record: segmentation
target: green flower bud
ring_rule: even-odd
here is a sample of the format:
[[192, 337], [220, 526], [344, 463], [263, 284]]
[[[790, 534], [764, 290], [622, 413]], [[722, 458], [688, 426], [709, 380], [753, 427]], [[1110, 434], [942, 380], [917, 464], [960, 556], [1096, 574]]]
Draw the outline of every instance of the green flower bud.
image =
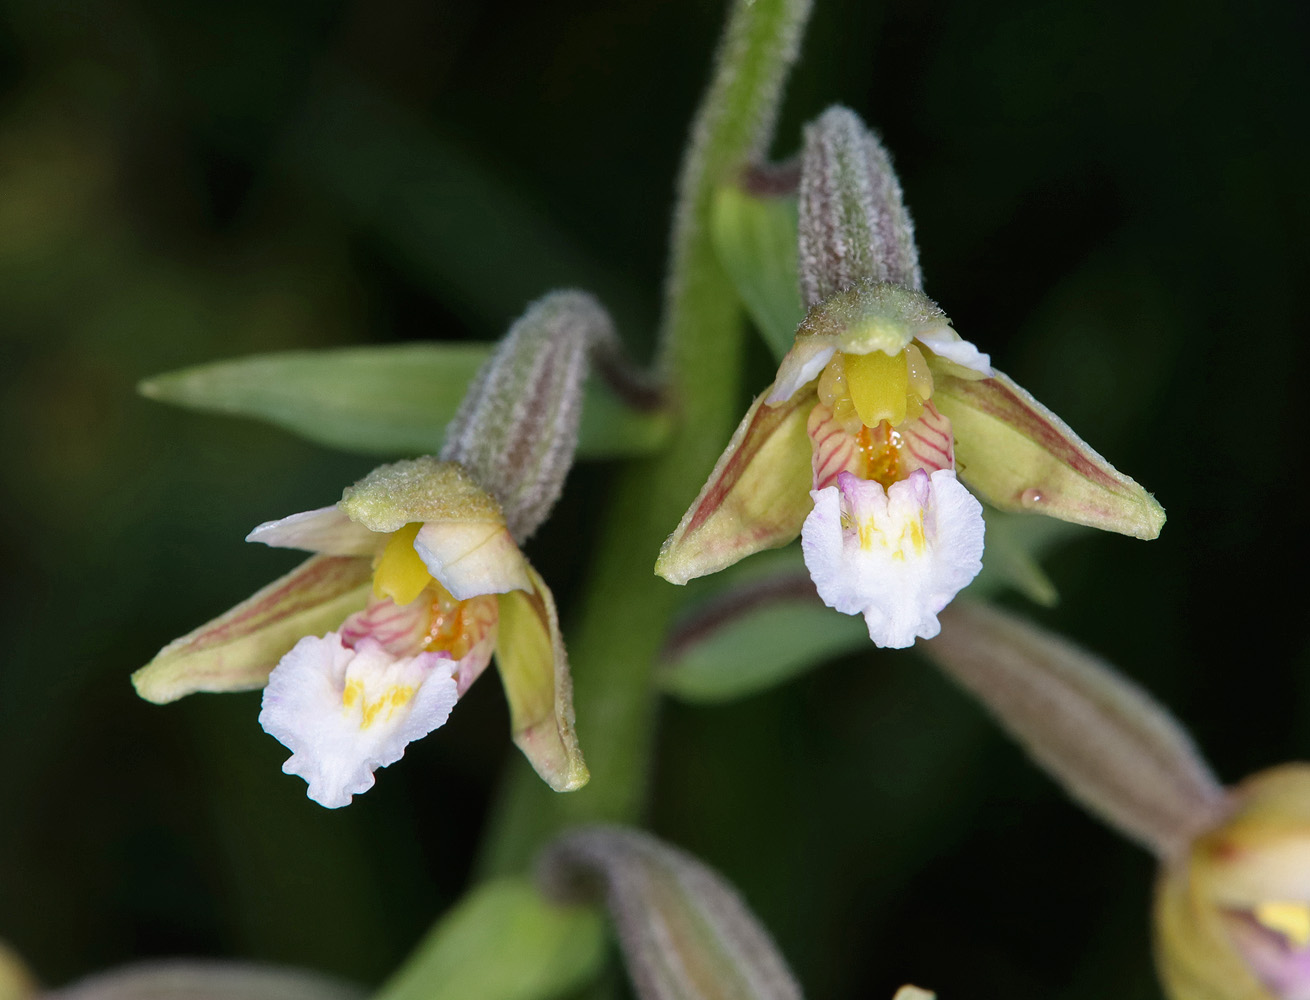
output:
[[611, 348], [617, 340], [609, 316], [592, 296], [576, 291], [554, 292], [533, 304], [508, 332], [475, 379], [448, 429], [442, 459], [461, 465], [481, 487], [498, 499], [513, 538], [522, 543], [545, 519], [560, 494], [577, 446], [584, 382], [591, 356], [598, 347]]
[[921, 290], [922, 280], [912, 222], [903, 202], [901, 188], [885, 149], [854, 112], [839, 106], [829, 109], [806, 129], [799, 198], [799, 259], [801, 290], [807, 308], [854, 284], [887, 282]]
[[629, 975], [640, 1000], [682, 1000], [731, 997], [740, 1000], [801, 1000], [802, 993], [769, 935], [730, 884], [698, 860], [646, 834], [618, 827], [592, 827], [577, 830], [554, 842], [541, 859], [540, 874], [548, 894], [566, 901], [589, 901], [602, 895], [617, 929]]

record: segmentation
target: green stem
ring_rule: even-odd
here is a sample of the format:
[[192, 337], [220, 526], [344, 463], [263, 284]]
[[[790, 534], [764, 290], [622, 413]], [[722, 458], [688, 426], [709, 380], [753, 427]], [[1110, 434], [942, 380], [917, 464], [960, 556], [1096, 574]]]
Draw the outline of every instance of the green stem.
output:
[[710, 240], [709, 216], [716, 189], [742, 168], [766, 155], [785, 78], [795, 57], [811, 0], [737, 0], [730, 16], [711, 83], [697, 117], [681, 175], [659, 358], [680, 418], [666, 452], [629, 465], [618, 478], [576, 627], [569, 636], [579, 736], [593, 776], [587, 788], [563, 796], [553, 793], [525, 766], [515, 766], [487, 840], [483, 862], [485, 874], [523, 871], [543, 844], [564, 828], [588, 822], [635, 822], [641, 818], [650, 767], [656, 700], [652, 669], [679, 600], [679, 590], [653, 575], [653, 564], [663, 538], [677, 524], [736, 423], [745, 320], [736, 295], [719, 263]]
[[[597, 558], [590, 574], [577, 627], [566, 632], [572, 660], [578, 732], [592, 775], [590, 785], [575, 793], [553, 794], [521, 759], [515, 763], [484, 846], [482, 875], [524, 873], [543, 845], [565, 828], [594, 821], [633, 823], [641, 817], [650, 768], [656, 700], [652, 671], [679, 599], [679, 590], [652, 574], [660, 544], [691, 501], [735, 423], [744, 327], [743, 311], [710, 243], [709, 217], [716, 188], [767, 151], [783, 83], [795, 55], [811, 0], [735, 0], [710, 86], [696, 120], [680, 180], [659, 360], [679, 416], [667, 451], [623, 468], [602, 526]], [[432, 967], [442, 967], [448, 949], [467, 951], [467, 943], [438, 926], [384, 987], [377, 1000], [446, 996], [432, 980]], [[498, 918], [476, 930], [498, 941], [514, 930]]]

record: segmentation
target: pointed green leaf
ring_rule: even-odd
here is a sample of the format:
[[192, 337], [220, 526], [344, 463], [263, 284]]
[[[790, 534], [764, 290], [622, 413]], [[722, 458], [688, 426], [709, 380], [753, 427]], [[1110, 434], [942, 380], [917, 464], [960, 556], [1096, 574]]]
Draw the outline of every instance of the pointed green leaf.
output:
[[[432, 343], [273, 353], [208, 363], [143, 380], [138, 389], [149, 398], [197, 410], [263, 420], [322, 445], [365, 454], [397, 455], [433, 453], [441, 447], [444, 433], [477, 370], [492, 352], [490, 344]], [[666, 411], [633, 409], [596, 378], [588, 379], [580, 431], [579, 455], [603, 457], [649, 452], [661, 446], [671, 422]]]
[[549, 904], [527, 880], [508, 878], [485, 883], [470, 892], [434, 926], [400, 970], [375, 994], [375, 1000], [551, 1000], [579, 989], [596, 976], [603, 961], [604, 933], [600, 916], [590, 909]]
[[713, 208], [712, 233], [716, 251], [743, 304], [776, 357], [781, 358], [790, 348], [797, 327], [805, 316], [799, 289], [797, 258], [797, 203], [795, 195], [760, 195], [748, 192], [737, 185], [727, 185], [718, 190]]

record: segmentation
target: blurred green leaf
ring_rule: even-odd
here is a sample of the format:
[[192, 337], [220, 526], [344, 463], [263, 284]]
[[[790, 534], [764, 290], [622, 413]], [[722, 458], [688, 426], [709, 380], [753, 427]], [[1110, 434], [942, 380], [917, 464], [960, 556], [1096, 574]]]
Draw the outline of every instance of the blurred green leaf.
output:
[[[349, 451], [387, 456], [436, 452], [441, 445], [445, 426], [453, 416], [473, 376], [492, 351], [490, 344], [423, 343], [374, 347], [274, 353], [209, 363], [145, 379], [138, 390], [149, 398], [197, 410], [260, 419], [326, 446]], [[588, 380], [579, 439], [580, 456], [605, 457], [644, 453], [660, 447], [671, 421], [664, 411], [635, 411], [597, 378]]]
[[781, 358], [790, 348], [797, 328], [805, 314], [798, 283], [797, 250], [797, 202], [794, 196], [761, 196], [746, 192], [735, 184], [719, 189], [713, 209], [712, 235], [718, 256], [748, 312], [776, 357]]
[[767, 689], [844, 653], [870, 645], [862, 618], [842, 615], [825, 606], [818, 597], [797, 545], [778, 553], [752, 560], [751, 571], [732, 575], [726, 584], [694, 604], [676, 625], [664, 649], [661, 687], [682, 699], [695, 702], [726, 701]]
[[74, 984], [40, 995], [41, 1000], [359, 1000], [365, 995], [359, 987], [327, 977], [312, 971], [286, 967], [227, 961], [164, 960], [139, 963], [92, 975]]
[[[698, 593], [675, 626], [663, 650], [660, 683], [666, 691], [686, 701], [708, 703], [737, 699], [785, 682], [840, 655], [871, 647], [862, 618], [842, 615], [825, 606], [818, 597], [797, 545], [749, 560], [714, 579], [715, 587]], [[984, 506], [986, 537], [982, 571], [967, 590], [973, 598], [986, 598], [1012, 588], [1039, 605], [1050, 606], [1058, 601], [1057, 591], [1037, 560], [1057, 545], [1088, 529], [1046, 517], [1006, 514]]]
[[1043, 607], [1052, 607], [1060, 600], [1055, 586], [1038, 561], [1058, 545], [1088, 530], [1082, 526], [1040, 515], [1005, 513], [984, 504], [985, 542], [982, 571], [969, 586], [969, 594], [975, 598], [989, 596], [1008, 588], [1012, 588]]
[[602, 963], [604, 935], [601, 917], [591, 909], [550, 904], [526, 879], [508, 878], [481, 884], [438, 921], [400, 971], [375, 995], [376, 1000], [549, 1000], [580, 988], [597, 974]]

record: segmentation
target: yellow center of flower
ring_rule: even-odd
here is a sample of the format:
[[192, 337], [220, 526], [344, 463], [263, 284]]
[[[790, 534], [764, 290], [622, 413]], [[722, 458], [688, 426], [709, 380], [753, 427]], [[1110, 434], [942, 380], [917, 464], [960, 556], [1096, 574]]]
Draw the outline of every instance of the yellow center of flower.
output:
[[1298, 901], [1267, 901], [1257, 905], [1252, 912], [1256, 920], [1267, 928], [1280, 934], [1297, 949], [1302, 949], [1310, 945], [1310, 904]]
[[422, 525], [419, 521], [407, 525], [392, 534], [374, 568], [373, 592], [378, 598], [388, 597], [397, 605], [407, 605], [418, 596], [433, 579], [414, 548], [415, 538]]
[[864, 355], [836, 353], [820, 375], [817, 390], [820, 401], [831, 408], [836, 418], [844, 421], [854, 417], [865, 426], [875, 428], [884, 420], [892, 427], [921, 415], [923, 403], [932, 396], [933, 380], [922, 352], [913, 344], [893, 356], [876, 350]]
[[433, 581], [432, 588], [433, 598], [431, 619], [424, 646], [425, 650], [447, 652], [453, 659], [460, 660], [477, 644], [483, 640], [498, 621], [498, 603], [495, 595], [483, 595], [460, 601], [454, 598], [439, 582]]
[[411, 700], [416, 689], [409, 685], [395, 685], [388, 688], [375, 698], [369, 699], [363, 680], [352, 679], [347, 682], [343, 692], [342, 703], [344, 708], [352, 710], [358, 703], [361, 707], [360, 730], [367, 729], [381, 716], [382, 721], [388, 721], [397, 709], [401, 708]]
[[[870, 517], [854, 522], [861, 549], [869, 551], [877, 547], [889, 550], [893, 560], [905, 561], [908, 550], [921, 557], [926, 550], [926, 539], [923, 510], [919, 510], [915, 516], [902, 520], [889, 516], [882, 519]], [[850, 527], [851, 519], [844, 513], [843, 524]]]

